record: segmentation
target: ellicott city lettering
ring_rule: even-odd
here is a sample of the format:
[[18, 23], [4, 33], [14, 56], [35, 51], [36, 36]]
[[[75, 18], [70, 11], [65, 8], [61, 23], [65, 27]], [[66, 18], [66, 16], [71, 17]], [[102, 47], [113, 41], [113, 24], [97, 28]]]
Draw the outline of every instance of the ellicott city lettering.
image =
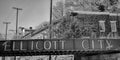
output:
[[35, 50], [40, 50], [38, 51], [45, 50], [92, 50], [90, 49], [94, 50], [96, 49], [99, 50], [106, 50], [110, 49], [114, 47], [111, 41], [109, 40], [81, 40], [83, 41], [77, 40], [77, 42], [73, 42], [66, 40], [68, 41], [64, 40], [58, 40], [60, 41], [56, 40], [57, 41], [53, 40], [55, 41], [50, 40], [46, 41], [48, 40], [42, 41], [35, 41], [33, 40], [28, 42], [22, 41], [17, 42], [19, 41], [13, 41], [12, 44], [8, 43], [4, 44], [4, 50], [7, 51], [12, 51], [10, 50], [15, 51], [25, 51], [30, 50], [28, 51]]

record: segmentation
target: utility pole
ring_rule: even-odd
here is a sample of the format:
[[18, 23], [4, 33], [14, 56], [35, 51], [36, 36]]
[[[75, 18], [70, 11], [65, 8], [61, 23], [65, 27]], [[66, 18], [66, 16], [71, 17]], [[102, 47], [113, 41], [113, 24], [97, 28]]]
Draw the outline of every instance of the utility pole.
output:
[[5, 35], [5, 40], [7, 40], [7, 36], [8, 24], [10, 24], [10, 22], [3, 22], [3, 24], [6, 24], [6, 28]]
[[[52, 0], [50, 0], [50, 23], [49, 34], [50, 36], [49, 37], [51, 41], [52, 35]], [[51, 55], [49, 55], [49, 60], [51, 60]]]
[[22, 8], [13, 7], [13, 10], [14, 8], [17, 12], [16, 13], [16, 40], [18, 37], [17, 38], [18, 35], [18, 16], [19, 10], [22, 10]]
[[52, 37], [52, 0], [50, 0], [50, 40]]

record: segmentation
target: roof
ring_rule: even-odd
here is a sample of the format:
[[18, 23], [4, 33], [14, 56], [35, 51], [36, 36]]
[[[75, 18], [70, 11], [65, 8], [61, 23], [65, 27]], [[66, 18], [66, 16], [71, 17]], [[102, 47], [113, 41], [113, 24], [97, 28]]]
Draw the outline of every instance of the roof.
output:
[[[49, 28], [51, 26], [45, 26], [45, 27], [37, 29], [36, 30], [32, 32], [32, 36], [33, 36]], [[51, 23], [54, 23], [51, 25], [55, 25], [61, 21], [61, 19], [57, 20], [55, 20]], [[30, 33], [28, 33], [21, 38], [24, 38], [26, 36], [30, 35]]]
[[120, 13], [116, 13], [104, 12], [96, 12], [84, 11], [72, 11], [80, 14], [90, 14], [101, 15], [105, 15], [116, 16], [120, 16]]

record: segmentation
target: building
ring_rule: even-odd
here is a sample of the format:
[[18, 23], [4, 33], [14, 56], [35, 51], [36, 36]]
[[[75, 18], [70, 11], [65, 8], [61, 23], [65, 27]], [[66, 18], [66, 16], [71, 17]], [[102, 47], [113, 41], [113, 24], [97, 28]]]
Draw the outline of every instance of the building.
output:
[[[120, 19], [119, 14], [104, 12], [89, 12], [85, 11], [87, 12], [79, 11], [75, 11], [73, 12], [78, 14], [75, 16], [69, 16], [68, 14], [68, 17], [63, 17], [69, 20], [66, 21], [69, 21], [70, 23], [67, 24], [72, 24], [71, 22], [78, 21], [74, 23], [79, 24], [78, 26], [80, 26], [77, 28], [82, 28], [86, 31], [82, 31], [85, 33], [81, 34], [83, 35], [77, 38], [108, 38], [106, 39], [113, 38], [119, 38], [120, 34], [120, 30], [119, 32], [120, 28], [119, 25]], [[23, 35], [22, 39], [28, 39], [26, 38], [33, 39], [39, 39], [37, 38], [41, 39], [45, 38], [49, 38], [49, 22], [48, 24], [44, 24], [44, 27], [37, 29], [33, 32], [31, 33], [27, 33], [24, 37]], [[53, 31], [59, 29], [59, 27], [64, 20], [65, 19], [58, 19], [60, 20], [53, 21], [52, 29]], [[52, 38], [58, 38], [57, 35], [59, 34], [52, 32]], [[69, 29], [76, 29], [76, 28], [69, 26], [67, 26], [71, 28]]]

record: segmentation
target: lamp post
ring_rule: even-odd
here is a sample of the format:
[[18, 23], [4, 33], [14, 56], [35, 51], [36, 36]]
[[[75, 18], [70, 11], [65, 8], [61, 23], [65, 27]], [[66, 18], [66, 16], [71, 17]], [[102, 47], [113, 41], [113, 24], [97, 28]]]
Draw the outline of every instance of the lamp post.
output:
[[18, 33], [17, 35], [18, 29], [18, 16], [19, 10], [22, 10], [22, 8], [13, 7], [13, 9], [17, 10], [16, 15], [16, 39], [18, 35]]
[[5, 40], [7, 40], [7, 36], [8, 24], [10, 24], [10, 22], [3, 22], [3, 24], [6, 24], [6, 28], [5, 35]]

